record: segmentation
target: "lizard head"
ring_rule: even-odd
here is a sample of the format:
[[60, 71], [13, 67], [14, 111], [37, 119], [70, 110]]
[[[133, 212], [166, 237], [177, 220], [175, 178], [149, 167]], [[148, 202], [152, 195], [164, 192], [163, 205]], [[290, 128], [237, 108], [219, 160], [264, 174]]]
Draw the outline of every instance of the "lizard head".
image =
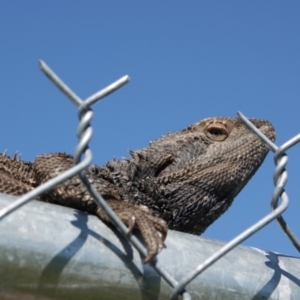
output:
[[[268, 153], [268, 146], [246, 128], [244, 124], [237, 118], [208, 118], [191, 125], [181, 131], [168, 134], [151, 143], [150, 147], [141, 150], [142, 156], [147, 158], [149, 169], [156, 168], [154, 184], [158, 187], [157, 198], [153, 207], [167, 222], [170, 228], [191, 233], [200, 234], [230, 206], [233, 200], [255, 173]], [[269, 121], [256, 119], [249, 120], [271, 140], [275, 141], [275, 129]]]

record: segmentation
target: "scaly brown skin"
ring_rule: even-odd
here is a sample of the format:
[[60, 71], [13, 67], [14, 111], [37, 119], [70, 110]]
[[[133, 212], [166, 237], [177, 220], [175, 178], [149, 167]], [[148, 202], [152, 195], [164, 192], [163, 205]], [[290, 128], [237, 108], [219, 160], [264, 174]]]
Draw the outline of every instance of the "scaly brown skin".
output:
[[[172, 229], [195, 234], [200, 234], [222, 214], [228, 209], [235, 197], [251, 178], [262, 163], [268, 151], [268, 147], [255, 136], [236, 118], [209, 118], [194, 124], [181, 131], [171, 133], [161, 137], [142, 150], [130, 152], [131, 158], [120, 161], [114, 160], [107, 162], [103, 167], [92, 166], [85, 171], [89, 179], [116, 213], [131, 230], [135, 227], [139, 228], [146, 244], [148, 255], [145, 262], [149, 262], [162, 248], [168, 227]], [[12, 195], [22, 195], [73, 166], [73, 157], [63, 153], [41, 154], [31, 163], [21, 161], [14, 157], [9, 157], [4, 154], [0, 155], [0, 191]], [[96, 215], [106, 222], [110, 222], [107, 216], [95, 203], [80, 180], [78, 176], [75, 176], [40, 196], [40, 200], [83, 210]], [[275, 132], [273, 127], [268, 121], [253, 119], [251, 121], [267, 136], [274, 142]]]

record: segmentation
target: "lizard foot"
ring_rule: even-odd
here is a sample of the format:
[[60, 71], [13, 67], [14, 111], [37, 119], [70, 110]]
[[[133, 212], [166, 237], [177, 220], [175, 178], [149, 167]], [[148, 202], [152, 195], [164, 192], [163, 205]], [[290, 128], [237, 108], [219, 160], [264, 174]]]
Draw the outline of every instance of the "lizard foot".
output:
[[[126, 202], [114, 200], [108, 200], [107, 202], [122, 221], [128, 226], [129, 230], [128, 234], [136, 227], [139, 229], [145, 242], [148, 254], [143, 263], [148, 263], [152, 261], [153, 257], [159, 253], [163, 247], [163, 243], [166, 238], [168, 229], [166, 222], [162, 219], [153, 216], [150, 211], [146, 206], [139, 205], [139, 206], [130, 204]], [[103, 220], [107, 222], [111, 222], [109, 218], [99, 207], [97, 210], [97, 215]]]

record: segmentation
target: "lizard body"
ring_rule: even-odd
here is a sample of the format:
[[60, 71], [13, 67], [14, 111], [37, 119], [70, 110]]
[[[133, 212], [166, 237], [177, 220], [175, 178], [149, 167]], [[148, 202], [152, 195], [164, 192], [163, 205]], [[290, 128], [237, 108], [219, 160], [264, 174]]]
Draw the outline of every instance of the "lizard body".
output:
[[[235, 197], [247, 183], [262, 163], [268, 152], [268, 147], [255, 136], [237, 118], [209, 118], [193, 124], [182, 130], [165, 135], [154, 141], [146, 148], [136, 151], [130, 151], [131, 157], [123, 160], [113, 160], [108, 162], [103, 166], [92, 166], [87, 169], [86, 173], [89, 179], [116, 213], [132, 230], [134, 226], [138, 227], [145, 241], [148, 251], [148, 256], [145, 261], [148, 262], [161, 250], [168, 228], [199, 235], [222, 214], [229, 208]], [[41, 154], [32, 162], [25, 162], [5, 154], [0, 155], [0, 191], [5, 193], [20, 196], [73, 166], [73, 157], [65, 153]], [[76, 208], [96, 215], [106, 222], [110, 221], [103, 211], [98, 207], [81, 182], [77, 175], [38, 197], [39, 200]], [[250, 119], [271, 141], [275, 141], [275, 131], [271, 123], [264, 120]]]

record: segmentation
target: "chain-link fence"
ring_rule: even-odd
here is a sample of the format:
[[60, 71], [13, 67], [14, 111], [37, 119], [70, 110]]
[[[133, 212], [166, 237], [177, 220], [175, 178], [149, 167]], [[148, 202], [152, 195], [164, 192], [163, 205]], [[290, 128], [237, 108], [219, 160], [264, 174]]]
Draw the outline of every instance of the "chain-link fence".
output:
[[[45, 63], [41, 61], [40, 64], [41, 71], [78, 107], [79, 123], [77, 131], [78, 143], [74, 155], [74, 166], [68, 170], [31, 191], [11, 203], [0, 210], [0, 220], [4, 218], [20, 208], [25, 204], [56, 185], [77, 174], [98, 205], [104, 210], [120, 233], [138, 250], [142, 257], [146, 257], [147, 253], [145, 248], [136, 236], [128, 233], [128, 229], [107, 204], [86, 177], [84, 170], [92, 163], [92, 153], [88, 146], [92, 136], [92, 129], [90, 123], [94, 112], [90, 109], [93, 104], [121, 87], [129, 81], [129, 77], [125, 76], [103, 89], [84, 100], [80, 99]], [[233, 249], [242, 242], [272, 221], [272, 220], [277, 219], [281, 228], [286, 234], [295, 247], [300, 251], [300, 243], [287, 224], [281, 215], [288, 207], [289, 200], [287, 194], [284, 189], [287, 179], [287, 174], [285, 167], [287, 160], [287, 156], [285, 152], [300, 141], [300, 133], [280, 146], [277, 146], [265, 136], [244, 116], [238, 112], [239, 117], [247, 127], [263, 141], [274, 153], [275, 168], [274, 177], [274, 190], [271, 203], [273, 209], [270, 213], [229, 242], [220, 247], [219, 243], [214, 249], [214, 252], [200, 264], [189, 271], [179, 272], [181, 276], [175, 276], [174, 271], [170, 272], [170, 268], [158, 259], [154, 259], [151, 265], [155, 270], [168, 284], [172, 289], [170, 299], [177, 299], [180, 294], [185, 299], [190, 299], [194, 298], [186, 287], [196, 279], [202, 273], [230, 251], [234, 254]], [[299, 289], [300, 283], [299, 279], [294, 281]], [[226, 299], [220, 295], [215, 297], [217, 299]], [[298, 261], [292, 263], [299, 267], [300, 263]], [[144, 279], [144, 285], [148, 281]], [[300, 289], [297, 295], [300, 296]], [[179, 268], [184, 269], [179, 264]], [[294, 295], [298, 292], [293, 291]], [[177, 261], [176, 264], [181, 263]], [[55, 238], [61, 238], [57, 236]]]

